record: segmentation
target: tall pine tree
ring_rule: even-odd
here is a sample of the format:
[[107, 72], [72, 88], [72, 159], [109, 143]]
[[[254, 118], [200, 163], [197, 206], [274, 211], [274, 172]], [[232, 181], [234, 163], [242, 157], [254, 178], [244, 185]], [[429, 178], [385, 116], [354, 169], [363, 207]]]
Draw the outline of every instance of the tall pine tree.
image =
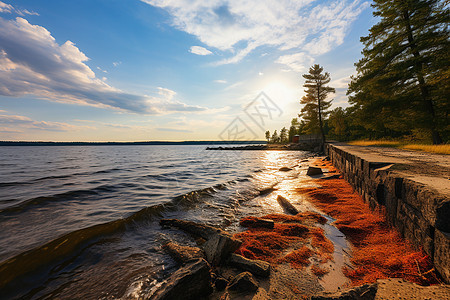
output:
[[385, 129], [400, 132], [406, 129], [410, 131], [417, 129], [429, 131], [434, 144], [442, 143], [440, 132], [445, 133], [448, 125], [449, 103], [448, 98], [449, 62], [449, 33], [448, 29], [449, 11], [444, 1], [434, 0], [373, 0], [374, 16], [379, 17], [379, 22], [370, 29], [370, 34], [366, 37], [362, 37], [361, 41], [365, 47], [362, 52], [363, 58], [356, 64], [358, 75], [352, 79], [348, 91], [350, 103], [367, 114], [372, 114], [374, 118], [381, 118], [385, 120]]
[[304, 85], [306, 94], [299, 102], [304, 105], [299, 116], [305, 120], [307, 127], [309, 133], [320, 132], [322, 140], [322, 146], [325, 142], [325, 136], [323, 126], [324, 118], [329, 114], [328, 110], [331, 105], [331, 100], [327, 101], [325, 100], [329, 93], [334, 93], [335, 89], [326, 85], [330, 82], [331, 78], [328, 72], [322, 73], [324, 68], [317, 64], [316, 64], [309, 69], [309, 73], [302, 75], [306, 80]]

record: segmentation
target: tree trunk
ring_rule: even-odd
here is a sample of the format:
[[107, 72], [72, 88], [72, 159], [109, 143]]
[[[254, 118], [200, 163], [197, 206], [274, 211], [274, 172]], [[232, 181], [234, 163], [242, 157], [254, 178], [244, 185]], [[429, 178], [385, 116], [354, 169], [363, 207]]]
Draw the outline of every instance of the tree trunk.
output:
[[431, 125], [430, 129], [432, 134], [433, 144], [442, 144], [442, 140], [439, 133], [436, 128], [436, 118], [433, 103], [429, 93], [429, 88], [425, 81], [423, 74], [423, 64], [419, 61], [420, 55], [416, 45], [411, 27], [409, 13], [406, 7], [403, 12], [403, 17], [405, 21], [408, 38], [409, 46], [414, 57], [415, 61], [416, 76], [418, 81], [422, 99], [427, 112], [431, 118]]
[[318, 112], [319, 124], [321, 135], [322, 143], [321, 148], [322, 152], [324, 152], [325, 146], [325, 136], [323, 128], [321, 111], [321, 107], [320, 92], [320, 85], [317, 81], [317, 92], [318, 108]]

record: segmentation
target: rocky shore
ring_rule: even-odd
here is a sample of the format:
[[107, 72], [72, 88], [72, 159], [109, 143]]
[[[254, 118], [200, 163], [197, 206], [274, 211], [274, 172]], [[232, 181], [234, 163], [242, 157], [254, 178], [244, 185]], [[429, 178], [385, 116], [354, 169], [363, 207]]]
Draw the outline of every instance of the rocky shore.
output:
[[[430, 286], [421, 286], [401, 279], [390, 279], [383, 275], [377, 275], [382, 279], [363, 277], [369, 283], [353, 286], [347, 283], [347, 289], [339, 288], [337, 292], [329, 292], [324, 289], [320, 281], [323, 276], [331, 271], [335, 258], [334, 243], [328, 239], [323, 227], [330, 219], [317, 211], [301, 210], [299, 203], [285, 196], [277, 195], [275, 199], [285, 213], [273, 213], [258, 217], [247, 216], [240, 219], [240, 231], [234, 234], [221, 228], [195, 222], [177, 219], [163, 219], [159, 222], [162, 227], [185, 232], [197, 243], [195, 248], [168, 241], [162, 248], [180, 264], [180, 268], [165, 280], [155, 285], [144, 298], [151, 299], [318, 299], [406, 299], [450, 299], [450, 289], [448, 285], [439, 284]], [[306, 188], [300, 188], [295, 192], [316, 199], [312, 201], [327, 211], [326, 204], [336, 200], [331, 186], [337, 186], [337, 180], [343, 181], [339, 171], [333, 168], [326, 157], [302, 162], [307, 164], [306, 175], [310, 177]], [[365, 230], [378, 230], [373, 227], [367, 229], [358, 227], [349, 221], [344, 222], [339, 219], [339, 213], [334, 217], [341, 231], [352, 236], [356, 252], [350, 256], [358, 254], [358, 238], [363, 238]], [[438, 283], [434, 271], [422, 269], [417, 276], [427, 277], [429, 283]], [[277, 186], [261, 191], [260, 196], [265, 196], [277, 190]], [[402, 262], [396, 261], [392, 266], [402, 269]], [[278, 171], [287, 172], [294, 170], [289, 167], [283, 167]], [[357, 269], [364, 266], [348, 264], [349, 269]], [[321, 192], [315, 194], [311, 190]], [[361, 281], [351, 279], [355, 283]], [[324, 182], [332, 183], [327, 186]]]

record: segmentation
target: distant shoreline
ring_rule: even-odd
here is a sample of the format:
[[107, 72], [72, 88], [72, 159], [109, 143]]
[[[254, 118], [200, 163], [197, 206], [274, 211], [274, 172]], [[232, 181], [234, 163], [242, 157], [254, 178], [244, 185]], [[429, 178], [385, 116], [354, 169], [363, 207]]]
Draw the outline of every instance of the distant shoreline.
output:
[[0, 146], [116, 146], [139, 145], [223, 145], [256, 144], [267, 144], [267, 141], [154, 141], [132, 142], [60, 142], [28, 141], [0, 141]]

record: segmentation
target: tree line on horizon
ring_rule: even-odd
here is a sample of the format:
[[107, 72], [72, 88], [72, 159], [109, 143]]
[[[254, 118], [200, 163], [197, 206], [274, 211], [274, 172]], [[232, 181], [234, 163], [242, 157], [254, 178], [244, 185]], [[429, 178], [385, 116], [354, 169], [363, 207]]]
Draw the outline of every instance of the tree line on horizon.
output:
[[338, 107], [330, 111], [331, 102], [328, 98], [328, 93], [334, 93], [334, 88], [327, 86], [330, 81], [330, 75], [319, 65], [312, 66], [307, 74], [302, 75], [306, 80], [304, 85], [306, 94], [300, 101], [303, 106], [298, 118], [292, 119], [289, 129], [284, 128], [272, 134], [266, 131], [266, 139], [272, 143], [290, 143], [295, 134], [319, 134], [325, 142], [325, 136], [330, 139], [345, 141], [360, 139], [396, 139], [437, 144], [448, 143], [450, 138], [449, 114], [450, 110], [450, 56], [449, 30], [448, 26], [450, 19], [449, 5], [444, 0], [374, 0], [372, 6], [378, 22], [370, 28], [368, 36], [360, 37], [364, 47], [362, 51], [363, 57], [355, 64], [357, 75], [352, 77], [347, 92], [350, 106], [346, 108]]

